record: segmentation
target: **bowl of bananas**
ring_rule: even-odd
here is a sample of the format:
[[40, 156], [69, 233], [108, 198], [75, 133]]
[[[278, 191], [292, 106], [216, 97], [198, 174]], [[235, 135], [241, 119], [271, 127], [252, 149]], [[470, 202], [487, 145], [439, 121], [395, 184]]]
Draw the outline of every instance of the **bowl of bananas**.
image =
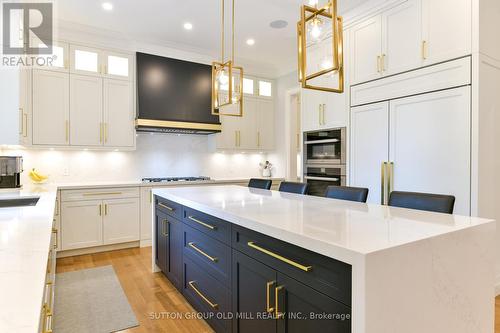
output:
[[29, 177], [34, 184], [43, 184], [47, 182], [49, 177], [40, 173], [34, 168], [29, 172]]

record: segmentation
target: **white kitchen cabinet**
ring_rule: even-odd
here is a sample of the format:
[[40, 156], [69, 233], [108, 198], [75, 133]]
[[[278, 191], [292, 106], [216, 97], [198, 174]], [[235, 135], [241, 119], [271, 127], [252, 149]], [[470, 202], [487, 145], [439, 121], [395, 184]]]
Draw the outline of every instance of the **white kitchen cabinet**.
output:
[[104, 105], [103, 142], [105, 146], [114, 147], [133, 147], [135, 144], [135, 128], [134, 121], [135, 117], [133, 104], [134, 100], [133, 86], [132, 82], [112, 79], [103, 79]]
[[274, 115], [274, 100], [265, 100], [259, 99], [257, 105], [256, 117], [257, 119], [257, 148], [265, 150], [271, 150], [275, 148], [274, 141], [275, 128]]
[[94, 76], [80, 75], [72, 74], [70, 78], [70, 130], [71, 136], [70, 144], [76, 146], [99, 146], [104, 143], [103, 114], [103, 98], [102, 79]]
[[382, 15], [382, 70], [384, 75], [391, 75], [415, 68], [421, 67], [422, 62], [421, 50], [422, 32], [422, 26], [421, 19], [422, 7], [421, 0], [408, 0], [386, 11]]
[[351, 151], [350, 166], [350, 186], [364, 187], [369, 189], [368, 202], [381, 204], [382, 195], [381, 188], [382, 184], [381, 177], [381, 173], [382, 163], [388, 160], [389, 154], [389, 102], [380, 103], [357, 107], [351, 109], [351, 136], [350, 147]]
[[140, 240], [140, 193], [138, 187], [128, 187], [124, 188], [85, 189], [77, 190], [61, 190], [62, 209], [60, 218], [62, 245], [63, 251], [138, 241]]
[[139, 221], [140, 217], [139, 198], [129, 198], [125, 199], [103, 200], [104, 209], [103, 220], [103, 238], [104, 244], [115, 244], [140, 240], [140, 225]]
[[307, 89], [302, 89], [302, 101], [301, 105], [302, 123], [302, 128], [304, 132], [316, 130], [322, 127], [322, 112], [324, 96], [325, 92], [315, 90]]
[[67, 202], [63, 202], [62, 207], [62, 228], [61, 232], [62, 244], [62, 250], [68, 250], [103, 245], [102, 214], [102, 200], [87, 200], [89, 201]]
[[469, 54], [471, 53], [472, 27], [472, 0], [422, 0], [423, 43], [425, 64], [429, 64], [452, 59]]
[[21, 101], [21, 70], [17, 68], [8, 68], [4, 67], [0, 69], [0, 108], [1, 112], [0, 117], [0, 145], [17, 145], [22, 137], [25, 130], [26, 122], [26, 114]]
[[[69, 65], [70, 61], [69, 50], [69, 44], [65, 42], [57, 41], [52, 41], [52, 54], [48, 55], [37, 55], [45, 59], [45, 62], [43, 66], [33, 66], [36, 68], [54, 71], [69, 72]], [[42, 41], [35, 36], [32, 39], [32, 45], [45, 45]]]
[[256, 97], [244, 96], [243, 117], [225, 116], [220, 116], [220, 120], [222, 124], [222, 133], [217, 134], [216, 143], [218, 149], [241, 150], [248, 150], [252, 151], [259, 150], [270, 150], [274, 149], [274, 99], [267, 97]]
[[346, 93], [339, 94], [308, 89], [302, 89], [302, 112], [303, 130], [306, 131], [343, 127], [347, 126], [348, 108], [348, 102]]
[[353, 84], [367, 81], [379, 78], [382, 74], [381, 62], [382, 50], [382, 19], [381, 15], [377, 15], [358, 24], [350, 29], [351, 51], [350, 49], [351, 61], [351, 80]]
[[383, 162], [392, 162], [393, 174], [391, 178], [391, 186], [393, 190], [455, 195], [456, 199], [455, 214], [470, 215], [471, 129], [470, 86], [447, 90], [351, 108], [351, 134], [350, 185], [369, 188], [368, 202], [380, 204], [382, 183], [381, 168]]
[[153, 207], [153, 196], [151, 187], [141, 187], [140, 198], [141, 205], [140, 210], [140, 233], [141, 247], [143, 242], [151, 241], [152, 237], [153, 219], [153, 215], [152, 211]]
[[470, 87], [462, 87], [454, 89], [390, 101], [390, 150], [389, 160], [394, 163], [394, 173], [393, 182], [394, 190], [448, 194], [456, 196], [455, 214], [470, 215], [470, 149], [471, 132]]
[[243, 116], [238, 123], [239, 138], [237, 147], [245, 150], [250, 149], [255, 149], [258, 143], [257, 140], [257, 134], [258, 130], [257, 125], [257, 114], [259, 105], [259, 101], [257, 99], [249, 97], [245, 97], [244, 102], [244, 111]]
[[33, 124], [33, 145], [69, 145], [69, 130], [70, 111], [69, 94], [69, 74], [60, 72], [35, 69], [33, 71], [33, 108], [32, 112]]

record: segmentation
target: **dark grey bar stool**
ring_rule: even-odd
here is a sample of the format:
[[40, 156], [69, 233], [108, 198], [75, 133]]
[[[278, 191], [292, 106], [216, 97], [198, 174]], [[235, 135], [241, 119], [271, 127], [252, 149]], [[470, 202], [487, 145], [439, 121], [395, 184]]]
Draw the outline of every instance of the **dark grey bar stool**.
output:
[[248, 187], [262, 189], [270, 190], [270, 189], [272, 185], [272, 180], [266, 179], [261, 179], [253, 178], [249, 180]]
[[389, 206], [413, 209], [452, 214], [454, 209], [455, 197], [453, 196], [423, 193], [408, 192], [394, 191], [390, 194], [389, 202]]
[[280, 192], [284, 192], [300, 194], [304, 195], [307, 194], [308, 189], [308, 185], [307, 183], [289, 182], [283, 181], [285, 182], [281, 182], [279, 189]]
[[342, 186], [328, 186], [324, 197], [335, 199], [352, 201], [366, 203], [367, 198], [369, 189], [365, 188], [352, 187]]

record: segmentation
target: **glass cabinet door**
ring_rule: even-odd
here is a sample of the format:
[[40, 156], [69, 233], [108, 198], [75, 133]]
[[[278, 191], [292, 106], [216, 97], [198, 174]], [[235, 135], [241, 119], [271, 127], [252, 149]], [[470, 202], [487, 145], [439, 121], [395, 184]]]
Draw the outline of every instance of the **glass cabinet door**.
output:
[[91, 75], [101, 75], [102, 71], [101, 63], [99, 57], [100, 52], [99, 50], [86, 47], [83, 46], [71, 45], [71, 72], [76, 73]]
[[116, 78], [121, 79], [127, 79], [127, 80], [131, 78], [132, 68], [132, 55], [112, 53], [107, 52], [103, 55], [104, 61], [104, 75], [108, 77]]
[[[65, 72], [69, 71], [69, 46], [67, 43], [54, 41], [52, 47], [52, 54], [48, 55], [39, 55], [38, 58], [43, 58], [43, 60], [38, 60], [35, 67], [43, 69], [53, 70]], [[30, 45], [35, 45], [42, 48], [45, 44], [37, 38], [33, 38]]]

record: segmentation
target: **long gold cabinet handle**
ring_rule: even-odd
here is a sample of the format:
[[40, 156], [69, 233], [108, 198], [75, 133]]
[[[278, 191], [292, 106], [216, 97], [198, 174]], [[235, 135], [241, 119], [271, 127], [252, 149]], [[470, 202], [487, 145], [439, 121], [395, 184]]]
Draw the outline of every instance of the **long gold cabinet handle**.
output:
[[382, 72], [385, 72], [386, 70], [386, 54], [382, 54], [381, 59], [381, 68]]
[[52, 233], [56, 234], [55, 235], [55, 243], [53, 247], [53, 249], [57, 249], [58, 247], [58, 229], [54, 228], [52, 229]]
[[381, 56], [377, 56], [377, 72], [380, 73], [382, 72], [381, 67]]
[[68, 144], [70, 137], [69, 120], [66, 120], [65, 123], [65, 139]]
[[188, 219], [211, 230], [216, 230], [217, 228], [217, 227], [204, 222], [192, 216], [188, 216]]
[[188, 245], [197, 252], [199, 253], [208, 259], [213, 262], [217, 262], [218, 260], [218, 258], [209, 255], [205, 252], [199, 248], [198, 248], [194, 242], [189, 242]]
[[389, 198], [389, 197], [393, 190], [394, 186], [394, 162], [389, 162], [388, 164], [389, 168], [388, 175], [388, 187], [387, 185], [388, 190], [387, 197], [387, 202]]
[[195, 292], [201, 298], [211, 307], [214, 309], [216, 309], [218, 308], [218, 304], [211, 301], [195, 286], [196, 281], [189, 281], [188, 284]]
[[[273, 313], [274, 311], [274, 307], [271, 307], [270, 302], [271, 287], [275, 284], [275, 281], [271, 281], [266, 283], [266, 312], [269, 313]], [[277, 304], [276, 302], [275, 304]]]
[[158, 203], [158, 207], [159, 206], [166, 209], [170, 211], [175, 211], [175, 209], [165, 205], [166, 204]]
[[425, 40], [422, 41], [421, 50], [421, 55], [423, 60], [426, 60], [427, 58], [427, 41]]
[[284, 313], [279, 311], [279, 294], [281, 290], [284, 290], [284, 286], [277, 286], [275, 290], [275, 318], [278, 319], [284, 317]]
[[309, 266], [303, 265], [292, 260], [284, 257], [278, 254], [259, 246], [254, 242], [251, 241], [247, 243], [248, 246], [258, 251], [266, 254], [274, 258], [286, 263], [303, 271], [308, 272], [312, 270], [312, 266]]
[[381, 169], [381, 203], [382, 205], [386, 205], [386, 184], [387, 166], [387, 162], [382, 162]]

